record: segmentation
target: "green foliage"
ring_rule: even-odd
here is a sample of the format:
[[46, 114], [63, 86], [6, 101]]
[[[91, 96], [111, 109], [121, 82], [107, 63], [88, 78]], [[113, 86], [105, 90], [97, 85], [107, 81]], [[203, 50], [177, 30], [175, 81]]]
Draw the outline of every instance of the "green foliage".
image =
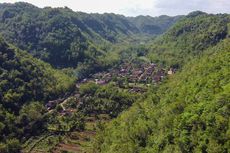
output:
[[44, 128], [44, 124], [45, 120], [44, 121], [43, 115], [46, 111], [44, 107], [41, 103], [37, 102], [30, 102], [29, 104], [23, 105], [19, 113], [19, 116], [17, 118], [18, 126], [23, 129], [23, 133], [32, 134], [30, 135], [35, 134], [41, 132], [36, 128]]
[[[148, 21], [148, 26], [137, 18], [128, 18], [120, 15], [110, 14], [88, 14], [80, 12], [74, 12], [67, 8], [48, 8], [41, 9], [27, 3], [21, 3], [9, 4], [0, 4], [0, 32], [6, 40], [15, 45], [21, 49], [29, 51], [33, 55], [47, 62], [56, 67], [66, 68], [67, 67], [75, 67], [81, 63], [86, 67], [92, 68], [90, 72], [99, 67], [102, 68], [107, 65], [106, 57], [106, 53], [103, 47], [106, 46], [110, 46], [114, 43], [123, 42], [129, 42], [128, 39], [134, 39], [135, 36], [141, 37], [146, 34], [155, 35], [161, 34], [177, 21], [179, 17], [160, 17], [160, 18], [144, 17], [140, 18]], [[156, 28], [154, 31], [148, 31], [152, 26], [159, 27], [164, 27], [161, 29]], [[139, 22], [141, 22], [141, 26], [139, 26]], [[102, 58], [106, 61], [100, 59]]]
[[156, 17], [154, 18], [150, 16], [144, 16], [130, 17], [129, 20], [135, 24], [143, 33], [150, 35], [156, 35], [164, 33], [168, 29], [182, 17], [183, 16], [168, 17], [170, 16], [163, 15], [162, 16]]
[[16, 139], [14, 141], [14, 138], [21, 140], [31, 135], [35, 135], [41, 132], [44, 128], [45, 118], [44, 120], [44, 115], [46, 111], [43, 104], [50, 99], [56, 98], [62, 95], [66, 92], [71, 91], [74, 87], [75, 79], [72, 78], [57, 70], [54, 70], [50, 65], [43, 62], [39, 60], [35, 59], [27, 53], [17, 49], [15, 47], [11, 46], [6, 43], [1, 39], [0, 44], [0, 113], [0, 129], [1, 149], [6, 149], [6, 152], [17, 152], [20, 145]]
[[80, 86], [79, 92], [82, 96], [87, 95], [94, 95], [96, 91], [101, 87], [93, 82], [89, 82], [89, 83], [84, 84]]
[[81, 97], [84, 97], [82, 103], [82, 105], [80, 105], [79, 110], [85, 113], [86, 114], [108, 114], [112, 117], [116, 117], [119, 113], [125, 110], [131, 106], [137, 96], [135, 95], [131, 95], [126, 91], [124, 91], [115, 86], [111, 84], [103, 86], [96, 85], [95, 83], [90, 83], [83, 85], [80, 87], [80, 91]]
[[84, 122], [84, 115], [82, 113], [78, 112], [73, 113], [65, 115], [60, 115], [55, 112], [51, 114], [50, 114], [48, 118], [49, 118], [47, 127], [50, 131], [63, 132], [70, 132], [76, 130], [84, 130], [85, 125]]
[[230, 20], [229, 15], [211, 15], [204, 13], [198, 12], [193, 12], [179, 21], [162, 36], [155, 40], [155, 41], [149, 50], [149, 57], [152, 61], [175, 67], [180, 67], [189, 60], [200, 56], [204, 50], [210, 47], [214, 46], [219, 42], [227, 37], [228, 33], [228, 24]]
[[26, 53], [18, 50], [11, 46], [7, 44], [2, 42], [0, 56], [1, 61], [0, 62], [1, 65], [0, 70], [2, 72], [0, 76], [1, 77], [0, 88], [1, 92], [0, 99], [3, 106], [12, 111], [17, 112], [25, 102], [32, 100], [44, 101], [45, 100], [56, 97], [61, 94], [67, 91], [73, 87], [74, 79], [71, 78], [58, 71], [51, 68], [51, 66], [33, 58]]
[[170, 78], [156, 89], [152, 90], [144, 101], [135, 103], [129, 110], [123, 113], [116, 119], [107, 125], [100, 131], [95, 140], [94, 144], [95, 152], [104, 152], [108, 153], [121, 152], [182, 152], [213, 152], [220, 153], [229, 152], [229, 137], [230, 99], [229, 95], [230, 91], [230, 73], [229, 69], [230, 65], [230, 40], [226, 39], [214, 47], [204, 51], [200, 58], [195, 58], [186, 64], [181, 71]]
[[[84, 129], [84, 116], [88, 115], [105, 113], [117, 118], [104, 127], [100, 124], [100, 129], [95, 139], [93, 152], [104, 152], [108, 153], [125, 152], [129, 153], [146, 152], [202, 152], [225, 153], [229, 152], [230, 136], [229, 124], [230, 112], [230, 83], [230, 73], [229, 69], [230, 65], [229, 15], [211, 15], [201, 12], [194, 12], [183, 18], [163, 16], [156, 18], [140, 16], [135, 18], [128, 18], [120, 15], [110, 14], [89, 14], [73, 11], [67, 8], [47, 8], [41, 9], [26, 3], [17, 3], [13, 4], [0, 4], [0, 32], [4, 37], [9, 42], [58, 68], [72, 67], [63, 71], [55, 70], [49, 65], [14, 47], [7, 44], [0, 37], [0, 152], [13, 153], [19, 152], [21, 148], [20, 143], [33, 135], [37, 135], [47, 128], [51, 131], [68, 132]], [[81, 86], [79, 92], [81, 101], [77, 102], [71, 98], [66, 107], [77, 108], [79, 113], [69, 109], [65, 112], [61, 104], [48, 113], [43, 106], [46, 101], [56, 98], [74, 89], [75, 79], [71, 78], [76, 75], [80, 78], [86, 77], [93, 73], [115, 66], [126, 60], [133, 61], [134, 58], [136, 62], [149, 61], [179, 69], [178, 73], [173, 75], [160, 85], [149, 90], [144, 99], [140, 99], [140, 95], [132, 94], [111, 84], [103, 86], [90, 83]], [[151, 47], [145, 44], [154, 36], [161, 34], [179, 19], [181, 19], [163, 35], [153, 40]], [[123, 110], [124, 114], [119, 115]], [[133, 104], [132, 108], [128, 109]]]
[[0, 144], [0, 152], [5, 153], [16, 153], [20, 152], [21, 148], [19, 141], [16, 139], [9, 139], [11, 140], [7, 140], [6, 144]]

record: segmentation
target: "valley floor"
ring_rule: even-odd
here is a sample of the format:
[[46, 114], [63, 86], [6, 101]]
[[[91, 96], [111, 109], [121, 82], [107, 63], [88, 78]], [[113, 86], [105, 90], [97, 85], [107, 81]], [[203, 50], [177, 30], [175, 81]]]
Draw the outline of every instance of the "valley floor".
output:
[[[88, 78], [83, 79], [76, 84], [76, 91], [70, 95], [66, 97], [51, 101], [46, 104], [47, 114], [52, 114], [56, 112], [56, 116], [63, 116], [67, 117], [85, 107], [90, 107], [84, 102], [91, 96], [87, 94], [81, 95], [80, 92], [82, 86], [86, 86], [89, 84], [93, 84], [97, 85], [102, 88], [111, 85], [116, 88], [118, 88], [118, 91], [128, 93], [132, 95], [140, 95], [146, 92], [148, 88], [151, 84], [155, 84], [161, 81], [167, 74], [166, 70], [161, 69], [156, 65], [151, 63], [139, 64], [141, 65], [133, 64], [124, 64], [117, 68], [112, 69], [106, 72], [97, 73]], [[48, 132], [40, 136], [35, 136], [26, 141], [24, 145], [23, 153], [43, 153], [50, 152], [54, 153], [73, 152], [73, 153], [80, 152], [85, 153], [92, 149], [90, 143], [93, 139], [96, 133], [96, 129], [101, 125], [105, 123], [110, 121], [113, 117], [108, 110], [102, 110], [98, 111], [94, 108], [89, 112], [85, 112], [85, 116], [84, 121], [85, 126], [83, 130], [60, 130], [58, 125], [52, 125], [48, 126]], [[57, 112], [57, 107], [60, 109]], [[101, 92], [107, 92], [106, 90]], [[72, 106], [74, 102], [74, 107]]]

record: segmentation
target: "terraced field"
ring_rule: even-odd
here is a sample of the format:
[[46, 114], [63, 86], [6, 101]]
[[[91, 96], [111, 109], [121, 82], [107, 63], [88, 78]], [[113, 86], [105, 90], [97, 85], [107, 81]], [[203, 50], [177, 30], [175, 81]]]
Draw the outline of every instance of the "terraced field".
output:
[[96, 127], [98, 123], [104, 123], [109, 121], [110, 117], [106, 114], [101, 114], [99, 115], [93, 115], [86, 118], [86, 123], [85, 130], [83, 131], [77, 131], [66, 133], [62, 133], [56, 134], [58, 133], [50, 134], [45, 134], [42, 136], [38, 137], [34, 137], [30, 139], [24, 144], [24, 148], [23, 153], [48, 153], [46, 152], [55, 153], [62, 153], [66, 152], [71, 153], [87, 153], [90, 148], [89, 142], [93, 139], [96, 133]]

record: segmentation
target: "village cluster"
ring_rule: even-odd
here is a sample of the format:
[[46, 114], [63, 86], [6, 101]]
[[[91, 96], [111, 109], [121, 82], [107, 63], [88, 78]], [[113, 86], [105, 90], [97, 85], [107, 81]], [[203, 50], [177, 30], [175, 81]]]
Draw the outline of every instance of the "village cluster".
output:
[[103, 85], [108, 83], [112, 81], [113, 82], [117, 83], [127, 81], [125, 82], [132, 83], [138, 83], [147, 84], [156, 83], [160, 81], [168, 74], [168, 75], [172, 75], [175, 71], [174, 69], [170, 68], [168, 71], [164, 69], [158, 67], [156, 64], [152, 63], [133, 64], [129, 63], [125, 63], [117, 68], [114, 68], [110, 70], [107, 72], [102, 72], [94, 74], [91, 79], [84, 79], [82, 82], [94, 81], [96, 84]]
[[[76, 84], [77, 89], [78, 88], [83, 84], [89, 82], [93, 82], [99, 85], [105, 85], [112, 82], [116, 85], [120, 87], [124, 87], [125, 83], [127, 85], [128, 83], [128, 88], [129, 92], [134, 93], [141, 93], [146, 92], [147, 88], [146, 87], [151, 84], [160, 82], [167, 75], [171, 75], [175, 73], [175, 69], [170, 68], [169, 70], [163, 69], [158, 67], [156, 64], [152, 63], [144, 63], [140, 64], [140, 63], [136, 64], [132, 63], [125, 63], [116, 68], [110, 69], [109, 71], [96, 73], [89, 78], [86, 78], [80, 81]], [[55, 108], [58, 105], [64, 106], [63, 105], [67, 100], [66, 98], [62, 98], [57, 100], [49, 101], [46, 105], [47, 110], [51, 110]], [[63, 109], [60, 113], [63, 115], [65, 115], [72, 112], [74, 110], [68, 110], [63, 107]], [[74, 95], [75, 99], [79, 99], [78, 100], [79, 105], [81, 102], [81, 98], [79, 94], [75, 94], [77, 95]]]

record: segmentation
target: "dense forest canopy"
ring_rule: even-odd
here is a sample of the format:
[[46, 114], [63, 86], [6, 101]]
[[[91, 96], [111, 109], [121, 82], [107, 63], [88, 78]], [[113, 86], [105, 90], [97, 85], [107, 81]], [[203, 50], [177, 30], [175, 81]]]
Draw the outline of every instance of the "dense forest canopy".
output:
[[217, 15], [207, 14], [199, 11], [191, 13], [179, 21], [172, 27], [171, 27], [169, 31], [163, 35], [157, 38], [150, 48], [149, 55], [148, 55], [151, 60], [155, 62], [159, 62], [170, 66], [179, 67], [185, 63], [189, 60], [194, 58], [200, 56], [204, 50], [210, 47], [214, 46], [219, 42], [229, 36], [229, 25], [230, 19], [229, 15], [223, 14]]
[[[6, 153], [31, 152], [65, 152], [71, 151], [116, 153], [163, 152], [188, 153], [193, 152], [228, 153], [230, 148], [229, 126], [230, 110], [230, 14], [209, 14], [199, 11], [193, 12], [185, 16], [170, 17], [165, 15], [157, 17], [144, 16], [128, 17], [111, 13], [98, 14], [92, 13], [75, 12], [68, 8], [54, 8], [48, 7], [40, 8], [28, 3], [21, 2], [12, 4], [0, 4], [0, 53], [0, 152]], [[89, 149], [83, 151], [80, 147]]]
[[102, 128], [96, 139], [94, 146], [96, 152], [142, 152], [202, 152], [225, 153], [229, 152], [229, 116], [230, 108], [229, 104], [230, 100], [229, 93], [230, 93], [229, 62], [230, 56], [229, 52], [230, 40], [227, 39], [205, 53], [202, 57], [193, 60], [184, 66], [181, 72], [172, 77], [156, 90], [152, 90], [144, 101], [139, 101], [131, 108], [109, 124]]
[[170, 65], [180, 68], [180, 72], [171, 77], [157, 88], [150, 89], [147, 98], [144, 100], [138, 101], [127, 111], [101, 129], [98, 134], [94, 143], [95, 152], [131, 152], [202, 152], [225, 153], [229, 152], [229, 142], [230, 96], [230, 60], [229, 15], [209, 15], [205, 13], [195, 12], [190, 14], [176, 24], [166, 33], [157, 39], [149, 53], [150, 57], [154, 55], [159, 62], [165, 62]]
[[80, 12], [74, 12], [68, 8], [51, 8], [47, 7], [43, 9], [38, 8], [30, 4], [19, 2], [21, 3], [9, 4], [0, 4], [0, 32], [6, 40], [24, 50], [28, 51], [33, 55], [51, 64], [56, 67], [75, 67], [80, 63], [93, 63], [101, 66], [99, 59], [104, 57], [107, 50], [105, 47], [114, 43], [124, 42], [128, 39], [137, 37], [142, 37], [145, 35], [152, 37], [160, 34], [167, 30], [170, 26], [180, 19], [180, 16], [176, 17], [171, 17], [163, 16], [158, 18], [146, 17], [143, 16], [135, 18], [128, 18], [122, 15], [108, 14], [88, 14]]
[[[35, 127], [40, 127], [42, 131], [43, 122], [41, 121], [43, 120], [42, 116], [45, 111], [43, 104], [47, 101], [58, 97], [72, 90], [74, 86], [75, 79], [70, 77], [66, 75], [62, 72], [58, 70], [53, 69], [50, 65], [41, 61], [42, 60], [35, 59], [30, 55], [24, 51], [22, 51], [13, 46], [8, 44], [1, 38], [0, 43], [0, 103], [0, 119], [1, 117], [0, 125], [1, 141], [0, 148], [0, 152], [4, 152], [8, 145], [16, 145], [14, 149], [20, 149], [16, 147], [19, 145], [17, 138], [27, 137], [31, 134], [37, 133], [41, 130], [35, 130]], [[8, 152], [18, 152], [13, 150], [12, 151], [8, 150]], [[7, 144], [5, 146], [2, 142]]]

